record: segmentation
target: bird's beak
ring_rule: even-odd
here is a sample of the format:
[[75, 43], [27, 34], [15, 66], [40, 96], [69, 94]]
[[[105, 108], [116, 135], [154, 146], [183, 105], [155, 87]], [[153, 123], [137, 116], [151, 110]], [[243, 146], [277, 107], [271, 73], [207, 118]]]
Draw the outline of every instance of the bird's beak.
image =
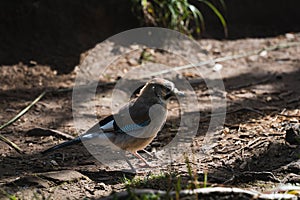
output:
[[185, 97], [185, 93], [181, 91], [180, 91], [176, 88], [174, 88], [173, 91], [174, 95], [176, 95], [180, 97]]

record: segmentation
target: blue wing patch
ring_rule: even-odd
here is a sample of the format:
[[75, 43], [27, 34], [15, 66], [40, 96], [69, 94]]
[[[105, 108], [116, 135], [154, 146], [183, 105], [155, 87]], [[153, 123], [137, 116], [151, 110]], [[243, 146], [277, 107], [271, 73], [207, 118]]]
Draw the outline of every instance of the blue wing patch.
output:
[[130, 124], [125, 126], [119, 129], [121, 130], [121, 131], [126, 133], [129, 132], [137, 130], [146, 126], [150, 124], [150, 120], [148, 120], [144, 122], [139, 124]]

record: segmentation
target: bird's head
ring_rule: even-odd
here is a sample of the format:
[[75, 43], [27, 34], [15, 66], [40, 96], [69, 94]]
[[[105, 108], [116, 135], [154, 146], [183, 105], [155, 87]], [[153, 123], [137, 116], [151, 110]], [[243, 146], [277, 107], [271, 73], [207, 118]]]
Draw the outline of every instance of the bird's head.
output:
[[174, 83], [165, 79], [159, 78], [155, 78], [147, 82], [147, 83], [144, 87], [141, 92], [142, 94], [145, 93], [147, 94], [148, 93], [152, 95], [154, 94], [156, 98], [159, 98], [159, 100], [165, 101], [169, 99], [170, 97], [175, 96], [184, 96], [184, 93], [180, 91], [175, 87]]

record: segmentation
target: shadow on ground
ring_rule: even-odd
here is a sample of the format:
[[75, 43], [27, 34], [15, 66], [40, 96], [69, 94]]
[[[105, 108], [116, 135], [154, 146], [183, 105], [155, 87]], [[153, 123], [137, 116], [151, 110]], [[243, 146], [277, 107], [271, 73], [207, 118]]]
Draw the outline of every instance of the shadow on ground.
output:
[[[237, 77], [232, 77], [224, 80], [228, 93], [232, 93], [234, 90], [247, 89], [254, 87], [265, 85], [271, 85], [273, 89], [271, 92], [266, 91], [259, 95], [243, 99], [231, 100], [227, 110], [228, 112], [240, 108], [251, 107], [261, 113], [253, 112], [250, 110], [241, 110], [232, 113], [228, 113], [226, 121], [227, 124], [236, 125], [243, 122], [249, 122], [254, 119], [258, 120], [267, 115], [274, 113], [278, 113], [284, 109], [294, 109], [299, 107], [299, 101], [288, 101], [294, 98], [298, 98], [300, 89], [299, 77], [300, 71], [296, 70], [289, 73], [281, 74], [242, 74]], [[122, 176], [122, 173], [118, 171], [107, 171], [81, 146], [72, 147], [44, 156], [40, 156], [35, 149], [34, 153], [22, 156], [17, 154], [4, 157], [1, 157], [1, 180], [26, 174], [37, 173], [55, 170], [70, 169], [78, 170], [95, 181], [102, 181], [108, 178], [104, 182], [108, 184], [116, 183], [116, 180], [110, 177]], [[234, 176], [238, 177], [244, 171], [252, 171], [256, 172], [271, 171], [275, 171], [288, 164], [299, 159], [299, 149], [292, 148], [283, 143], [278, 143], [270, 138], [270, 141], [265, 149], [257, 151], [253, 156], [244, 160], [238, 160], [233, 163], [229, 167], [225, 165], [212, 170], [208, 173], [214, 175], [209, 177], [209, 181], [220, 183], [224, 183]], [[178, 122], [179, 118], [171, 118], [161, 132], [157, 139], [154, 140], [155, 143], [163, 141], [159, 138], [169, 130], [174, 122]], [[10, 91], [2, 92], [2, 96], [8, 97], [10, 93], [17, 93], [21, 96], [25, 96], [29, 93], [39, 93], [40, 91], [25, 90], [15, 91]], [[209, 118], [201, 123], [198, 135], [200, 138], [204, 136]], [[70, 93], [63, 93], [59, 95], [51, 95], [45, 98], [50, 101], [56, 101], [61, 98], [70, 95]], [[51, 114], [54, 118], [58, 115], [62, 115], [61, 119], [68, 118], [71, 113], [56, 112]], [[193, 87], [205, 88], [203, 82], [199, 81], [199, 84], [194, 82]], [[236, 179], [234, 183], [247, 182], [247, 179], [242, 175], [240, 180]], [[200, 111], [202, 116], [209, 116], [209, 110]], [[275, 110], [263, 110], [265, 106], [276, 108]], [[26, 136], [24, 136], [25, 130], [18, 135], [26, 140]], [[255, 181], [255, 177], [260, 178], [260, 176], [252, 176], [249, 181]], [[287, 96], [280, 97], [280, 94], [288, 91]], [[266, 102], [266, 98], [271, 96], [274, 100]], [[51, 164], [51, 160], [56, 160], [57, 166]], [[246, 167], [241, 169], [242, 162], [246, 162]], [[283, 84], [286, 87], [276, 87]], [[45, 124], [43, 126], [47, 127], [49, 125]], [[101, 175], [95, 175], [99, 172]], [[89, 170], [90, 165], [92, 170]]]

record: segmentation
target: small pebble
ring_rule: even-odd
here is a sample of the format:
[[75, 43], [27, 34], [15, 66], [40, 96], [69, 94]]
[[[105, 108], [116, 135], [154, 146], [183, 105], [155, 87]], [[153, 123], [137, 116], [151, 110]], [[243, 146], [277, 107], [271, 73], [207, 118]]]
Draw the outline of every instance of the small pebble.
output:
[[288, 40], [294, 40], [295, 39], [295, 35], [291, 33], [286, 33], [285, 36]]
[[268, 53], [266, 50], [264, 50], [260, 52], [259, 56], [264, 57], [266, 57]]
[[216, 63], [213, 68], [213, 71], [217, 71], [216, 72], [221, 70], [223, 67], [223, 65], [222, 64]]
[[51, 160], [50, 163], [54, 166], [59, 166], [57, 162], [55, 160]]

